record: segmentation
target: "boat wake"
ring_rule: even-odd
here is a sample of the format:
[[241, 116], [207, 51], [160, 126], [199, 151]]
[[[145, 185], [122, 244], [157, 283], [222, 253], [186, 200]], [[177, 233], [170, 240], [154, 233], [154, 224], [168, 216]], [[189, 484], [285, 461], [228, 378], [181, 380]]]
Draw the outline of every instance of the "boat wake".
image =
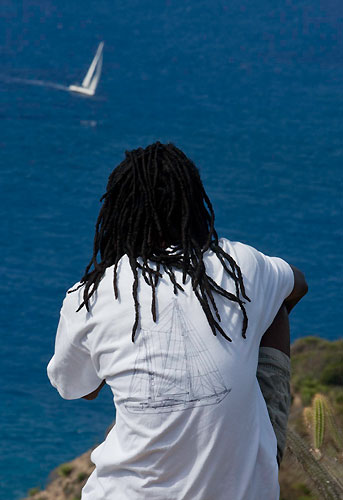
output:
[[47, 87], [63, 91], [68, 91], [70, 90], [68, 86], [48, 81], [40, 80], [29, 79], [13, 77], [4, 77], [3, 80], [7, 83], [16, 83], [30, 85], [43, 87]]

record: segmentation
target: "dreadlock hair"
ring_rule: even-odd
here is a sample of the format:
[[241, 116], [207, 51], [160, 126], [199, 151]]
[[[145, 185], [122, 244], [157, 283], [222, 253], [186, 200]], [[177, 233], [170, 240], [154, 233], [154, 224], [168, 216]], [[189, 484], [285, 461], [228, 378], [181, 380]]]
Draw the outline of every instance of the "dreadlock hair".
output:
[[[96, 223], [93, 254], [79, 285], [74, 291], [84, 286], [83, 301], [77, 311], [84, 306], [89, 312], [89, 301], [96, 290], [107, 267], [114, 266], [113, 282], [115, 298], [118, 299], [117, 274], [118, 263], [124, 254], [128, 256], [134, 279], [132, 291], [135, 309], [135, 318], [132, 330], [133, 343], [139, 322], [138, 282], [140, 273], [152, 290], [152, 298], [151, 309], [153, 320], [156, 321], [156, 288], [163, 271], [168, 275], [176, 293], [183, 290], [182, 285], [177, 282], [174, 269], [182, 270], [182, 284], [185, 284], [186, 276], [190, 276], [193, 290], [201, 305], [214, 335], [218, 332], [227, 340], [231, 340], [220, 325], [221, 320], [214, 298], [214, 292], [239, 305], [243, 315], [242, 335], [245, 339], [248, 321], [243, 299], [250, 301], [245, 292], [241, 270], [233, 258], [219, 246], [217, 233], [214, 227], [215, 216], [212, 205], [204, 189], [197, 167], [185, 154], [172, 143], [164, 144], [157, 142], [147, 147], [125, 152], [125, 158], [109, 177], [106, 192], [100, 200], [103, 204]], [[211, 277], [207, 275], [203, 259], [204, 253], [210, 249], [215, 253], [226, 271], [235, 283], [235, 294], [229, 292], [218, 285]]]

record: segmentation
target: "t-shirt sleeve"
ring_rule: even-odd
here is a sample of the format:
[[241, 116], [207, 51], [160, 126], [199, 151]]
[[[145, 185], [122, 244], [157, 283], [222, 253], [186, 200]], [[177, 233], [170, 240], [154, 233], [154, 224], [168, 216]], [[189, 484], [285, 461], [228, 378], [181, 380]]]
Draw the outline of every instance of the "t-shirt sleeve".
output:
[[261, 335], [263, 335], [272, 322], [285, 299], [289, 296], [293, 289], [294, 285], [294, 277], [293, 270], [287, 262], [280, 258], [267, 256], [260, 252], [250, 247], [253, 252], [256, 263], [256, 271], [254, 297], [259, 308], [260, 324]]
[[87, 335], [87, 329], [81, 324], [78, 328], [75, 324], [70, 325], [67, 320], [62, 308], [55, 341], [55, 352], [47, 367], [47, 372], [50, 382], [58, 391], [62, 398], [67, 399], [75, 399], [80, 398], [94, 391], [100, 385], [102, 381], [98, 376], [94, 367], [86, 341]]

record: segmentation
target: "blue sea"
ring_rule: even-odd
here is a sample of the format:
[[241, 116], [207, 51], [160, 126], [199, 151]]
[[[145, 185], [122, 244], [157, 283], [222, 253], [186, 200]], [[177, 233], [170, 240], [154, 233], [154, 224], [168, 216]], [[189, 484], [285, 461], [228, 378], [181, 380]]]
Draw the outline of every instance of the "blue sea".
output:
[[[80, 278], [91, 256], [94, 227], [108, 175], [124, 156], [124, 151], [158, 141], [176, 143], [198, 166], [216, 212], [216, 226], [220, 235], [247, 243], [270, 255], [279, 255], [305, 272], [311, 290], [292, 314], [292, 340], [309, 334], [331, 339], [341, 338], [343, 113], [343, 9], [342, 0], [144, 0], [58, 0], [2, 0], [0, 92], [2, 125], [0, 139], [2, 154], [0, 199], [2, 247], [0, 293], [2, 315], [0, 363], [1, 387], [0, 458], [1, 500], [19, 500], [32, 487], [44, 485], [50, 470], [100, 442], [115, 413], [109, 390], [104, 390], [96, 401], [63, 401], [47, 381], [46, 366], [53, 352], [55, 332], [60, 308], [66, 289]], [[89, 98], [66, 91], [68, 84], [81, 82], [101, 40], [105, 40], [103, 72], [95, 97]]]

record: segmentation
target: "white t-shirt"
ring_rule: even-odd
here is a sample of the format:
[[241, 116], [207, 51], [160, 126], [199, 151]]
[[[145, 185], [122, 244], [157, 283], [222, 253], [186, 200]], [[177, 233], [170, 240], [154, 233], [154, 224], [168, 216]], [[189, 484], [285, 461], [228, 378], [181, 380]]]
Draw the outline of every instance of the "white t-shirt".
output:
[[[130, 337], [134, 320], [134, 304], [132, 294], [133, 277], [127, 256], [121, 259], [118, 269], [119, 299], [115, 300], [113, 288], [113, 266], [107, 269], [91, 302], [91, 312], [84, 308], [76, 312], [82, 298], [83, 289], [65, 296], [56, 338], [55, 353], [48, 366], [48, 377], [64, 399], [77, 399], [95, 390], [105, 378], [111, 388], [116, 409], [116, 423], [102, 444], [92, 452], [91, 458], [96, 466], [82, 492], [82, 500], [278, 500], [279, 493], [276, 439], [256, 376], [259, 346], [262, 335], [270, 325], [285, 298], [291, 293], [294, 283], [293, 271], [283, 259], [267, 256], [244, 244], [221, 239], [220, 244], [235, 260], [241, 269], [247, 295], [252, 301], [245, 304], [249, 322], [245, 340], [242, 336], [242, 315], [239, 305], [214, 294], [222, 325], [232, 342], [225, 340], [219, 333], [214, 337], [188, 277], [183, 291], [175, 295], [168, 276], [164, 275], [157, 288], [157, 322], [153, 322], [151, 312], [151, 289], [140, 275], [139, 282], [140, 324], [133, 344]], [[217, 257], [211, 250], [204, 255], [207, 274], [226, 290], [235, 293], [233, 280], [227, 275]], [[178, 282], [182, 283], [181, 271], [175, 271]]]

